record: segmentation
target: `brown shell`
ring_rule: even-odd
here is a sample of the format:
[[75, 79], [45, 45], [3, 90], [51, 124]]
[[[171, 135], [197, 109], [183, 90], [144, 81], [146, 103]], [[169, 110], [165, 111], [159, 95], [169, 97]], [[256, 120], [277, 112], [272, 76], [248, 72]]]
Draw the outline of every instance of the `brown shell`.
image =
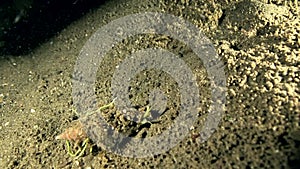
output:
[[54, 138], [57, 139], [61, 139], [70, 141], [75, 142], [80, 142], [84, 141], [87, 137], [86, 133], [83, 128], [82, 124], [78, 121], [75, 121], [73, 126], [72, 126], [68, 128], [62, 133]]

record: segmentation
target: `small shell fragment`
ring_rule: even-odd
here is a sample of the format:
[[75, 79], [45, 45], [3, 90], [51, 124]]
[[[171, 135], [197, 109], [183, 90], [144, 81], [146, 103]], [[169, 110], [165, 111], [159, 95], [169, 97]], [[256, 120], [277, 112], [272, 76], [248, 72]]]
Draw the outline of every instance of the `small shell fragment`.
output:
[[76, 121], [74, 125], [75, 126], [72, 126], [68, 128], [62, 133], [54, 138], [57, 140], [60, 139], [71, 141], [74, 142], [79, 142], [84, 141], [87, 137], [86, 133], [83, 128], [82, 124], [78, 121]]

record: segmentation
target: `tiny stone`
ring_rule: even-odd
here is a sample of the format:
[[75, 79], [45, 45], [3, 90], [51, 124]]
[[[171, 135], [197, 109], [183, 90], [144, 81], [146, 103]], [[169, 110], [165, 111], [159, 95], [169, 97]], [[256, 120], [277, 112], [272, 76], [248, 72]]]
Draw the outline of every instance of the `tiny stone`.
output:
[[79, 166], [80, 162], [78, 161], [76, 161], [74, 162], [76, 166]]
[[251, 62], [251, 67], [254, 68], [256, 67], [256, 63], [255, 62]]

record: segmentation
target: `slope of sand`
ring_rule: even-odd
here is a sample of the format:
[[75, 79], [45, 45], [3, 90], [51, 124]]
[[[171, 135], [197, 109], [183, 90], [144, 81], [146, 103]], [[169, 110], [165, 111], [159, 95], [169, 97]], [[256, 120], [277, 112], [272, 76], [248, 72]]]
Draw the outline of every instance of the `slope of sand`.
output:
[[[174, 2], [162, 1], [152, 1], [144, 2], [136, 0], [123, 1], [115, 0], [106, 3], [98, 9], [94, 10], [70, 25], [47, 42], [32, 51], [28, 56], [2, 56], [0, 62], [0, 168], [115, 168], [253, 168], [296, 168], [300, 166], [300, 130], [299, 123], [300, 69], [299, 8], [294, 1], [283, 2], [279, 0], [268, 4], [263, 1], [236, 1], [230, 0], [215, 2], [210, 0], [202, 1], [193, 1], [183, 0]], [[121, 157], [96, 147], [92, 153], [87, 153], [82, 157], [75, 159], [68, 155], [64, 142], [53, 139], [78, 118], [72, 103], [72, 75], [76, 59], [82, 47], [93, 33], [100, 27], [115, 19], [130, 14], [144, 11], [161, 11], [185, 18], [200, 28], [206, 36], [210, 38], [215, 47], [217, 52], [226, 65], [227, 84], [228, 90], [226, 111], [215, 133], [205, 143], [199, 143], [193, 139], [193, 134], [201, 129], [198, 124], [194, 124], [195, 128], [182, 142], [169, 151], [153, 157], [138, 159]], [[110, 85], [104, 81], [98, 83], [97, 93], [103, 104], [109, 102], [103, 99], [109, 95]], [[108, 57], [107, 62], [98, 72], [99, 77], [107, 77], [114, 64], [114, 60]], [[129, 40], [115, 50], [124, 55], [133, 44]], [[145, 106], [146, 102], [145, 95], [138, 92], [132, 94], [140, 94], [142, 99], [135, 103]], [[155, 83], [155, 78], [148, 78], [144, 76], [155, 74], [155, 72], [150, 73], [138, 78]], [[150, 128], [145, 132], [154, 135], [159, 128]], [[158, 40], [162, 46], [167, 46], [170, 41]], [[167, 117], [164, 122], [170, 124], [172, 119]], [[146, 41], [152, 41], [151, 37], [144, 37]], [[147, 91], [142, 85], [141, 91]], [[171, 112], [167, 115], [176, 117]], [[175, 105], [170, 104], [171, 111]]]

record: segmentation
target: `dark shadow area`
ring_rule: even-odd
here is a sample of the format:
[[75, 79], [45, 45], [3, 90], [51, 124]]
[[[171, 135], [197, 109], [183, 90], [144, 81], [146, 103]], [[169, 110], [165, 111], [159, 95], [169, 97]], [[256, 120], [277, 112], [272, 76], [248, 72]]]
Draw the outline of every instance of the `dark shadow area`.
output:
[[288, 159], [288, 165], [289, 169], [299, 169], [300, 167], [300, 130], [296, 130], [296, 131], [289, 132], [285, 132], [281, 135], [278, 138], [278, 142], [281, 146], [282, 148], [281, 152], [282, 150], [286, 155]]
[[292, 132], [291, 131], [290, 136], [293, 144], [292, 151], [293, 149], [294, 156], [289, 157], [289, 165], [290, 169], [299, 169], [300, 167], [300, 130], [297, 130]]
[[30, 51], [49, 39], [73, 22], [92, 10], [97, 8], [105, 2], [105, 0], [48, 0], [44, 1], [38, 0], [16, 0], [12, 1], [0, 2], [0, 55], [24, 55], [29, 53]]

